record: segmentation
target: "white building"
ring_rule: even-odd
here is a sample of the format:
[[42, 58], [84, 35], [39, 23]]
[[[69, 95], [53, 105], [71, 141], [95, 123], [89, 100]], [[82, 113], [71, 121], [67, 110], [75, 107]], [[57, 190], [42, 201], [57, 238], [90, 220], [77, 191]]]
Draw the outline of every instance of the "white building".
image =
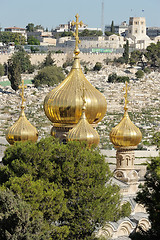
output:
[[27, 39], [26, 29], [17, 27], [11, 27], [3, 29], [7, 32], [18, 33], [22, 34], [22, 36], [23, 36]]
[[[145, 49], [153, 42], [146, 34], [146, 21], [144, 17], [130, 17], [129, 22], [127, 38], [132, 40], [134, 42], [132, 47], [136, 48], [137, 49]], [[129, 40], [130, 42], [132, 41], [130, 40]]]

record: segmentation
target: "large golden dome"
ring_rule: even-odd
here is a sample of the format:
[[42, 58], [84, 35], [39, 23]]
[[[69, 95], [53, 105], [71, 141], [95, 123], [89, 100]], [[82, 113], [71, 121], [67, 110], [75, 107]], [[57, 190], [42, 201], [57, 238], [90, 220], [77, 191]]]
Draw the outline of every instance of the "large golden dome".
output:
[[74, 60], [73, 66], [69, 74], [65, 80], [58, 86], [51, 91], [46, 97], [44, 101], [44, 107], [45, 113], [51, 122], [55, 123], [66, 124], [76, 124], [79, 120], [82, 113], [82, 104], [83, 106], [82, 97], [82, 87], [84, 84], [86, 96], [86, 116], [89, 123], [97, 123], [102, 120], [106, 112], [106, 100], [104, 96], [95, 88], [91, 85], [85, 77], [80, 66], [79, 58], [76, 56]]
[[99, 136], [96, 130], [93, 129], [93, 128], [88, 122], [85, 115], [85, 107], [83, 106], [82, 110], [82, 114], [80, 119], [76, 126], [71, 129], [68, 134], [67, 139], [69, 141], [83, 141], [87, 142], [88, 146], [91, 147], [93, 145], [97, 146], [99, 143]]
[[[78, 35], [78, 20], [77, 20], [76, 25], [76, 46], [74, 52], [75, 53], [74, 62], [71, 70], [69, 74], [65, 80], [61, 84], [55, 88], [50, 92], [48, 94], [45, 98], [44, 103], [44, 109], [45, 113], [49, 119], [52, 123], [56, 124], [57, 127], [69, 124], [69, 125], [73, 124], [77, 124], [81, 116], [82, 112], [82, 104], [83, 106], [82, 97], [82, 87], [85, 86], [86, 110], [86, 115], [87, 119], [90, 124], [97, 123], [102, 120], [106, 112], [106, 100], [104, 96], [94, 87], [93, 87], [85, 77], [82, 71], [78, 55], [79, 53], [78, 44], [79, 40]], [[78, 15], [75, 16], [78, 19]]]
[[22, 88], [22, 92], [21, 96], [22, 98], [21, 113], [18, 120], [14, 123], [14, 125], [9, 128], [6, 134], [6, 140], [11, 144], [13, 144], [18, 141], [26, 141], [28, 140], [36, 142], [38, 138], [38, 134], [37, 130], [27, 119], [24, 112], [24, 106], [23, 104], [25, 100], [24, 97], [24, 82], [22, 79], [22, 86], [18, 87], [21, 88]]
[[113, 143], [115, 147], [125, 147], [136, 146], [140, 143], [142, 138], [142, 134], [140, 130], [136, 127], [130, 119], [128, 113], [127, 102], [127, 82], [126, 84], [125, 104], [124, 111], [125, 109], [124, 115], [120, 123], [115, 127], [111, 130], [110, 135], [110, 139], [112, 143]]

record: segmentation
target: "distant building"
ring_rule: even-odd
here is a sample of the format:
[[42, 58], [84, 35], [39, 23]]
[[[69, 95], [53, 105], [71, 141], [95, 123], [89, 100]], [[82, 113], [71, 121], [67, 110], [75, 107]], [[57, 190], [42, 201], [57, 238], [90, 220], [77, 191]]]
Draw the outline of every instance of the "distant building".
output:
[[4, 31], [6, 32], [19, 33], [23, 35], [21, 36], [23, 36], [27, 39], [26, 29], [17, 27], [8, 27], [10, 28], [5, 28]]
[[160, 27], [147, 27], [146, 30], [146, 34], [152, 39], [158, 36], [160, 36]]
[[48, 32], [44, 31], [42, 29], [34, 32], [27, 32], [27, 37], [32, 36], [36, 38], [36, 39], [40, 41], [40, 45], [51, 45], [56, 46], [56, 40], [57, 39], [53, 38], [52, 32]]
[[[75, 26], [76, 25], [72, 26], [72, 22], [70, 21], [69, 20], [67, 24], [59, 24], [59, 26], [54, 29], [56, 30], [53, 30], [53, 32], [60, 33], [66, 32], [75, 31]], [[80, 26], [79, 28], [79, 32], [81, 32], [86, 29], [92, 31], [96, 30], [97, 31], [101, 31], [101, 28], [89, 28], [87, 24], [82, 24], [81, 28]]]
[[129, 42], [132, 41], [133, 41], [132, 47], [138, 49], [144, 49], [153, 42], [146, 34], [146, 21], [144, 17], [130, 17], [129, 22], [127, 38], [128, 38]]
[[[94, 48], [99, 49], [103, 48], [104, 49], [122, 49], [125, 42], [124, 37], [113, 34], [114, 35], [108, 36], [110, 37], [98, 36], [91, 36], [79, 37], [80, 41], [79, 47], [83, 52], [83, 50], [86, 51], [86, 49], [92, 49]], [[72, 37], [62, 37], [57, 40], [57, 45], [55, 46], [60, 47], [73, 48], [75, 44], [75, 39]]]
[[[125, 37], [126, 36], [126, 32], [128, 29], [128, 23], [127, 25], [126, 21], [123, 21], [120, 25], [116, 25], [114, 26], [115, 32], [115, 33]], [[111, 25], [106, 25], [105, 27], [105, 31], [110, 32], [111, 32]]]

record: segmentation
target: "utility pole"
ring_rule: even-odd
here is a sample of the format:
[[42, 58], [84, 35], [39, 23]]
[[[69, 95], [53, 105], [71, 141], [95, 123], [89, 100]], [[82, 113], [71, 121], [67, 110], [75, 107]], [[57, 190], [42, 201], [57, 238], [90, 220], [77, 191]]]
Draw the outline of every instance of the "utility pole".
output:
[[103, 33], [103, 37], [104, 35], [104, 1], [102, 1], [102, 7], [101, 11], [102, 9], [101, 14], [101, 29]]

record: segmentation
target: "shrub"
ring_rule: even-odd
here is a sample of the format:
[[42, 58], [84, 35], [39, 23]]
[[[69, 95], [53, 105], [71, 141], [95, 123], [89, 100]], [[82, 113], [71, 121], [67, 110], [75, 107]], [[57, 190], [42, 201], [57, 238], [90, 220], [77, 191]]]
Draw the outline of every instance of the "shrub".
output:
[[96, 63], [93, 69], [95, 71], [100, 71], [102, 67], [102, 64], [100, 62], [96, 62]]
[[135, 75], [138, 79], [143, 78], [144, 74], [144, 73], [142, 70], [138, 70], [135, 74]]
[[143, 71], [145, 71], [143, 72], [150, 74], [148, 73], [152, 73], [151, 72], [150, 68], [146, 67], [146, 69], [145, 67]]
[[62, 67], [65, 68], [69, 66], [72, 66], [73, 62], [72, 60], [67, 60], [67, 61], [63, 63]]
[[118, 63], [123, 64], [126, 62], [124, 58], [125, 57], [118, 57], [120, 58], [115, 58], [114, 61], [114, 63]]
[[44, 69], [39, 70], [38, 74], [35, 77], [33, 81], [33, 82], [36, 88], [37, 87], [41, 85], [55, 86], [53, 85], [56, 84], [62, 81], [65, 77], [64, 75], [61, 67], [58, 67], [54, 65], [55, 66], [49, 66], [42, 68]]
[[117, 76], [117, 74], [115, 73], [111, 74], [108, 76], [108, 82], [112, 83], [115, 82], [124, 82], [125, 84], [126, 81], [129, 82], [129, 77], [127, 76]]

